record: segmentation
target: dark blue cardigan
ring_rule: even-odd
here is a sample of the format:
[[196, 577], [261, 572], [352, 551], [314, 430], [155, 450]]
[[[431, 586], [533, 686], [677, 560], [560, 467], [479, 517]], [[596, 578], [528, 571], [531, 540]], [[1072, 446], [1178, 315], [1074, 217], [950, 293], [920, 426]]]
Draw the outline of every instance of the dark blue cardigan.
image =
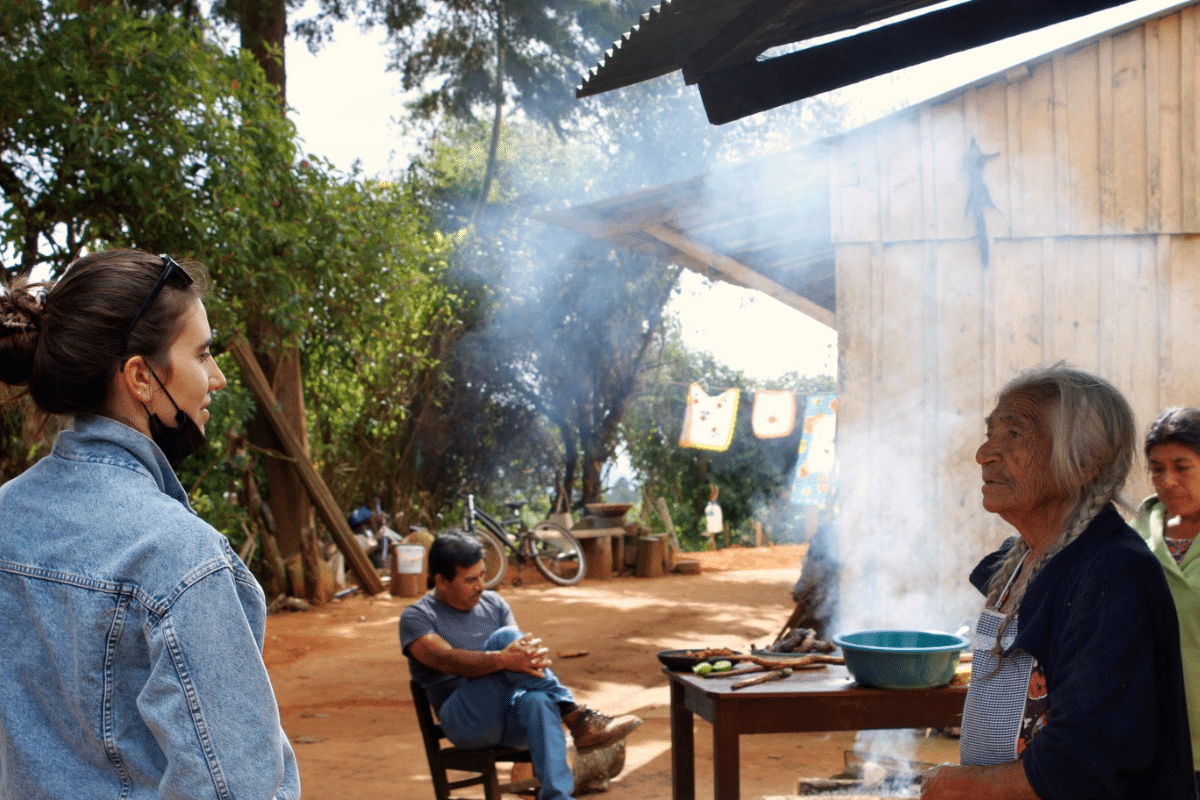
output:
[[[1159, 563], [1141, 539], [1111, 506], [1105, 508], [1080, 536], [1051, 559], [1028, 587], [1018, 613], [1018, 636], [1012, 647], [1030, 653], [1045, 670], [1049, 697], [1048, 721], [1022, 755], [1025, 772], [1034, 791], [1044, 800], [1194, 800], [1196, 792], [1174, 604]], [[971, 574], [971, 582], [982, 591], [1015, 539], [981, 561]]]

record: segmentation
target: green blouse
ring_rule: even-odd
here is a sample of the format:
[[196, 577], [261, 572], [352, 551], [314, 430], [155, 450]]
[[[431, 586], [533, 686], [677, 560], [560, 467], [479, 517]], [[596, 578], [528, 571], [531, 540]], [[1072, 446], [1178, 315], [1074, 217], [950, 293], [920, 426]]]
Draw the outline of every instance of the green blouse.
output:
[[1193, 760], [1196, 771], [1200, 771], [1200, 545], [1191, 546], [1181, 562], [1177, 564], [1163, 539], [1165, 508], [1153, 494], [1141, 504], [1135, 518], [1130, 524], [1143, 538], [1161, 563], [1174, 599], [1179, 622], [1182, 658], [1192, 739]]

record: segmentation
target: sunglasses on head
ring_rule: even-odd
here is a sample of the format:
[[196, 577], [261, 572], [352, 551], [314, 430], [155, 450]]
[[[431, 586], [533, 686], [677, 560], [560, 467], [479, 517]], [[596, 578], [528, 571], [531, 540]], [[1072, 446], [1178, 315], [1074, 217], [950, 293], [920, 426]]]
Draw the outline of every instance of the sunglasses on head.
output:
[[139, 321], [152, 306], [165, 285], [174, 276], [178, 276], [178, 282], [179, 288], [186, 288], [192, 285], [193, 279], [171, 256], [163, 254], [160, 258], [163, 266], [163, 271], [146, 299], [132, 320], [123, 337], [121, 350], [122, 354], [126, 353], [130, 336]]

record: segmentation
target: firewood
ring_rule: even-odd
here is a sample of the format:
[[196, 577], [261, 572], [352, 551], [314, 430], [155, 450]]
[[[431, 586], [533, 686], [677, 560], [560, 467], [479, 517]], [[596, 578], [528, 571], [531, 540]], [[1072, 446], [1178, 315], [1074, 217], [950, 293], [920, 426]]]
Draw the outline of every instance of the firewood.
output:
[[750, 678], [735, 683], [731, 686], [731, 690], [735, 690], [776, 680], [780, 680], [789, 677], [792, 673], [792, 668], [784, 668], [775, 670]]
[[[702, 675], [706, 679], [735, 678], [746, 674], [750, 674], [764, 671], [767, 668], [757, 665], [753, 665], [748, 668], [721, 672], [712, 672]], [[817, 663], [805, 663], [803, 664], [790, 664], [785, 668], [790, 668], [794, 670], [804, 670], [825, 669], [827, 664]]]
[[830, 656], [819, 654], [810, 654], [802, 656], [789, 658], [775, 658], [753, 655], [729, 655], [723, 657], [731, 661], [748, 661], [770, 669], [803, 666], [811, 664], [844, 664], [844, 659], [840, 657]]

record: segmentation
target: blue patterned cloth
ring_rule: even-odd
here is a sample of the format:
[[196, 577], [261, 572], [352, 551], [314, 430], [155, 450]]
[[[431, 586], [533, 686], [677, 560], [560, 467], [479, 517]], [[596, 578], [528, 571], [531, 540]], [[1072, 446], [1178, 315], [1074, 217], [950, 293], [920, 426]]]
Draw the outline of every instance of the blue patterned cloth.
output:
[[811, 396], [807, 399], [804, 424], [796, 470], [790, 494], [792, 501], [799, 504], [826, 507], [834, 496], [835, 435], [837, 404], [836, 394], [831, 393]]

